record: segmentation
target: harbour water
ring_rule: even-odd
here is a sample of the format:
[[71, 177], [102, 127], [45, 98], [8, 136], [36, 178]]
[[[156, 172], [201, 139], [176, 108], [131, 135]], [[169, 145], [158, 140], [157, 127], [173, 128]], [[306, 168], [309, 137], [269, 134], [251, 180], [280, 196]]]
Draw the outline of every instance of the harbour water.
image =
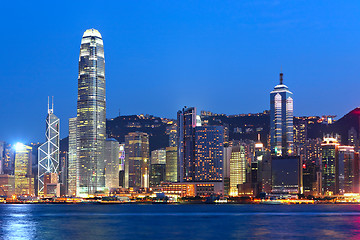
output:
[[319, 239], [360, 239], [360, 205], [207, 205], [203, 204], [195, 205], [162, 205], [150, 204], [146, 205], [124, 204], [109, 205], [91, 204], [74, 204], [70, 205], [62, 204], [1, 204], [0, 209], [0, 239], [208, 239], [302, 239], [306, 238]]

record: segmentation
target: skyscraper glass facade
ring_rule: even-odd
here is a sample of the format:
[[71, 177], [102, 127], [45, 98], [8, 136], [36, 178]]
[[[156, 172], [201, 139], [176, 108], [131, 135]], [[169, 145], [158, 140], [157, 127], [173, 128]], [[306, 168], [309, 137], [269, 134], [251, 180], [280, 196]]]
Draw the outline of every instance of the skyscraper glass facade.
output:
[[195, 172], [194, 181], [223, 181], [223, 126], [204, 126], [202, 127], [195, 127]]
[[321, 157], [322, 155], [322, 173], [321, 171], [322, 179], [322, 194], [328, 195], [337, 194], [339, 189], [339, 166], [338, 151], [339, 145], [337, 138], [326, 136], [321, 145], [322, 152]]
[[149, 169], [150, 165], [149, 156], [149, 137], [147, 133], [137, 132], [132, 132], [125, 136], [125, 187], [130, 188], [128, 187], [139, 188], [145, 188], [149, 187]]
[[105, 64], [103, 42], [101, 34], [96, 29], [89, 29], [84, 32], [81, 43], [79, 62], [78, 91], [77, 110], [77, 156], [79, 167], [78, 178], [79, 184], [77, 187], [77, 195], [95, 194], [95, 192], [104, 190], [105, 186], [105, 172], [104, 149], [106, 134], [106, 106], [105, 83]]
[[24, 144], [17, 143], [15, 147], [15, 168], [14, 172], [15, 178], [15, 194], [20, 195], [33, 195], [34, 193], [34, 179], [32, 176], [32, 167], [31, 169], [32, 161], [32, 147], [24, 145]]
[[289, 90], [287, 86], [283, 84], [283, 75], [284, 74], [280, 73], [280, 84], [275, 86], [274, 90], [270, 94], [270, 137], [271, 151], [273, 155], [280, 156], [293, 155], [294, 150], [293, 127], [293, 94]]
[[68, 195], [73, 196], [77, 195], [76, 194], [76, 188], [78, 179], [77, 175], [78, 171], [77, 152], [76, 141], [76, 125], [77, 123], [76, 118], [70, 118], [69, 121], [69, 139], [68, 160]]
[[178, 182], [192, 181], [194, 180], [195, 168], [194, 159], [195, 161], [195, 140], [196, 114], [196, 108], [192, 107], [188, 108], [184, 107], [180, 112], [179, 110], [177, 114], [178, 124], [177, 136], [178, 148]]
[[57, 177], [59, 172], [59, 157], [60, 137], [59, 135], [60, 121], [58, 117], [53, 114], [53, 109], [48, 108], [48, 114], [46, 120], [46, 142], [38, 148], [38, 195], [43, 197], [44, 193], [45, 184], [44, 180], [45, 174], [55, 173]]

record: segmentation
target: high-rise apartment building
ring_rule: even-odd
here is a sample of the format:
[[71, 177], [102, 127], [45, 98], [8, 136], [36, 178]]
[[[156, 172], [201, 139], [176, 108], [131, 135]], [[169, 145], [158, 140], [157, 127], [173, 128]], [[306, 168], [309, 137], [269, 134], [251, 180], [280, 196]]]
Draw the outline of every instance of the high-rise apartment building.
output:
[[105, 173], [104, 150], [106, 134], [106, 105], [105, 82], [105, 67], [104, 50], [102, 37], [98, 30], [93, 29], [89, 29], [84, 32], [81, 43], [79, 62], [78, 90], [77, 111], [77, 142], [78, 176], [77, 195], [85, 195], [97, 193], [105, 190]]
[[125, 188], [149, 188], [149, 169], [150, 165], [149, 156], [149, 137], [147, 133], [137, 132], [132, 132], [125, 136]]
[[106, 139], [105, 146], [105, 152], [104, 156], [105, 160], [105, 182], [106, 187], [110, 190], [113, 188], [118, 188], [119, 186], [119, 144], [115, 139], [111, 138], [110, 139]]
[[194, 181], [198, 182], [219, 181], [223, 181], [223, 148], [224, 134], [222, 126], [202, 126], [195, 128], [195, 162], [194, 160], [195, 168]]
[[270, 94], [270, 135], [271, 153], [276, 156], [280, 156], [293, 155], [294, 148], [293, 127], [293, 94], [289, 90], [287, 86], [283, 84], [283, 73], [280, 73], [280, 84], [275, 86], [274, 90]]
[[15, 168], [14, 172], [15, 178], [15, 194], [20, 195], [34, 195], [34, 179], [32, 175], [32, 147], [28, 146], [25, 145], [21, 143], [17, 143], [15, 146]]
[[78, 183], [78, 173], [79, 169], [77, 157], [77, 142], [76, 138], [77, 132], [77, 124], [76, 117], [74, 118], [70, 118], [69, 121], [69, 134], [68, 161], [68, 195], [73, 196], [77, 195], [76, 194], [76, 187]]
[[59, 155], [60, 139], [59, 135], [60, 125], [60, 121], [58, 117], [54, 113], [53, 101], [51, 109], [48, 102], [48, 112], [46, 120], [46, 130], [45, 134], [46, 138], [46, 142], [41, 145], [38, 149], [38, 196], [44, 196], [45, 192], [44, 191], [46, 188], [44, 180], [45, 175], [52, 173], [58, 177], [59, 169]]
[[180, 111], [179, 110], [177, 114], [178, 124], [177, 135], [178, 157], [178, 182], [194, 181], [195, 173], [195, 129], [197, 121], [196, 120], [196, 108], [192, 107], [189, 108], [185, 107]]

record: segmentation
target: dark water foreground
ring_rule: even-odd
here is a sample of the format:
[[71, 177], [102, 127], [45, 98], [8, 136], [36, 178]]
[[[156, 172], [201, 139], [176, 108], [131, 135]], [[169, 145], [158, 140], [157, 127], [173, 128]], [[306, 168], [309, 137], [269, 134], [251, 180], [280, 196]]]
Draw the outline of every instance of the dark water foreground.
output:
[[210, 205], [98, 205], [94, 204], [72, 205], [31, 205], [21, 204], [17, 205], [3, 204], [0, 208], [0, 239], [208, 239], [287, 239], [291, 238], [298, 239], [310, 238], [323, 239], [360, 239], [360, 205]]

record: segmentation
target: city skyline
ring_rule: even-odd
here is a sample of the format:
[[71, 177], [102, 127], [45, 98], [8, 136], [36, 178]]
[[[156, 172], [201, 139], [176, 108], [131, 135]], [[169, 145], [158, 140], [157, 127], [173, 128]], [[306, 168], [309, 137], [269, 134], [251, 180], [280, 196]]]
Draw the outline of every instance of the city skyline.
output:
[[[327, 5], [312, 3], [294, 9], [291, 3], [228, 3], [223, 5], [217, 2], [208, 5], [196, 4], [191, 8], [179, 3], [172, 6], [157, 3], [136, 7], [129, 3], [122, 6], [124, 16], [117, 16], [110, 6], [101, 6], [100, 20], [91, 19], [82, 13], [64, 22], [63, 27], [58, 23], [60, 17], [55, 14], [53, 22], [59, 31], [47, 31], [48, 25], [40, 26], [34, 25], [30, 30], [23, 26], [16, 32], [8, 27], [24, 18], [20, 18], [4, 27], [8, 37], [2, 40], [12, 52], [6, 50], [2, 61], [4, 83], [0, 96], [4, 103], [0, 132], [0, 138], [12, 143], [17, 142], [44, 141], [42, 134], [46, 96], [54, 96], [59, 118], [65, 120], [75, 115], [77, 59], [79, 38], [85, 29], [95, 27], [106, 37], [108, 92], [108, 118], [117, 117], [120, 108], [121, 115], [148, 114], [176, 119], [176, 111], [186, 105], [218, 113], [232, 114], [269, 111], [268, 94], [276, 83], [282, 65], [286, 83], [295, 94], [294, 116], [334, 114], [340, 117], [358, 105], [356, 98], [359, 74], [356, 68], [356, 57], [359, 51], [356, 45], [358, 35], [352, 29], [357, 27], [358, 21], [349, 22], [355, 18], [358, 5], [332, 3]], [[14, 46], [20, 38], [20, 34], [35, 34], [35, 39], [28, 39], [28, 48]], [[62, 124], [60, 138], [67, 137], [68, 127]], [[128, 101], [135, 91], [141, 96], [140, 101]], [[185, 92], [179, 81], [193, 87]], [[322, 7], [320, 19], [314, 12], [318, 7]], [[23, 122], [15, 116], [27, 116], [28, 121]], [[334, 7], [348, 15], [333, 13]], [[22, 59], [14, 59], [20, 52], [24, 54]], [[145, 13], [143, 18], [135, 19], [140, 13]], [[133, 21], [120, 22], [126, 17]], [[36, 22], [40, 19], [36, 17], [30, 20]], [[120, 20], [115, 25], [111, 20]], [[13, 7], [9, 3], [4, 9]], [[347, 84], [341, 84], [345, 77]], [[20, 8], [19, 14], [26, 9]], [[331, 32], [328, 25], [334, 27]]]

